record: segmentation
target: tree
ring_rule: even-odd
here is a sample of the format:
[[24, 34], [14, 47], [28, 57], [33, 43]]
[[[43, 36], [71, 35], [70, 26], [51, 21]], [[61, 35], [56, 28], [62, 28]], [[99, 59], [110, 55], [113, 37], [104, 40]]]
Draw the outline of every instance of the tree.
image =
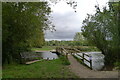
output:
[[50, 21], [49, 20], [49, 14], [51, 11], [49, 6], [48, 8], [48, 3], [46, 2], [3, 2], [2, 5], [2, 25], [3, 23], [2, 28], [3, 28], [2, 30], [3, 34], [2, 32], [3, 40], [2, 38], [3, 48], [3, 55], [2, 53], [3, 58], [2, 58], [3, 63], [8, 62], [9, 64], [11, 60], [19, 62], [20, 61], [20, 57], [19, 53], [21, 52], [28, 51], [31, 47], [36, 46], [42, 46], [44, 42], [44, 35], [43, 30], [49, 28]]
[[82, 34], [81, 32], [77, 32], [74, 37], [74, 41], [83, 41], [85, 39]]
[[120, 13], [120, 9], [116, 9], [116, 7], [119, 8], [120, 6], [116, 5], [118, 6], [114, 6], [114, 8], [112, 8], [113, 6], [108, 9], [107, 10], [104, 6], [103, 11], [100, 10], [98, 6], [96, 6], [96, 13], [93, 15], [89, 15], [88, 13], [88, 17], [83, 21], [82, 31], [85, 38], [86, 37], [88, 41], [94, 45], [99, 49], [100, 49], [105, 56], [105, 64], [113, 64], [113, 61], [114, 63], [117, 59], [118, 61], [118, 57], [119, 53], [118, 50], [120, 50], [120, 34], [119, 34], [120, 32], [118, 23], [120, 20], [119, 20], [117, 15], [118, 13], [119, 11]]
[[80, 45], [85, 46], [83, 45], [88, 45], [88, 43], [84, 36], [83, 36], [82, 32], [77, 32], [74, 37], [74, 39], [75, 43], [74, 41], [75, 45], [80, 46]]

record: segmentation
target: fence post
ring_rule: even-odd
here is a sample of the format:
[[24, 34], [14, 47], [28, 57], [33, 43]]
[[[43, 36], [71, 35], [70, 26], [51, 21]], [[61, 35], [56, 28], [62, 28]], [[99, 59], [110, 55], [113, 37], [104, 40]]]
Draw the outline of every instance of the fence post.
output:
[[90, 56], [90, 67], [92, 70], [92, 56]]
[[61, 47], [61, 54], [63, 54], [63, 49]]
[[84, 52], [83, 54], [83, 57], [82, 58], [84, 64]]
[[59, 49], [59, 53], [62, 53], [60, 52], [61, 50], [59, 47], [58, 51]]
[[68, 57], [67, 58], [68, 54], [69, 53], [66, 53], [66, 60]]

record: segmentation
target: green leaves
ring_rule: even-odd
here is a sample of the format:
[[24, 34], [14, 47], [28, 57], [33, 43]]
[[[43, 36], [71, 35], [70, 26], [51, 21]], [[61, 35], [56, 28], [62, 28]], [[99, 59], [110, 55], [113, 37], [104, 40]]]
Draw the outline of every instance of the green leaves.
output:
[[[47, 2], [15, 2], [3, 2], [2, 5], [2, 17], [3, 23], [2, 21], [3, 27], [3, 41], [2, 41], [4, 46], [3, 47], [3, 59], [4, 57], [3, 63], [5, 60], [9, 61], [7, 57], [8, 53], [14, 58], [18, 58], [12, 55], [14, 55], [14, 54], [18, 55], [19, 52], [28, 50], [29, 48], [34, 46], [41, 47], [44, 43], [44, 35], [43, 30], [49, 28], [49, 25], [51, 25], [48, 14], [49, 15], [51, 11], [49, 6], [48, 6]], [[9, 48], [7, 47], [5, 46], [9, 46]]]
[[74, 40], [77, 41], [83, 41], [85, 39], [82, 34], [81, 32], [77, 32], [74, 37]]
[[[116, 58], [118, 55], [118, 50], [120, 50], [120, 47], [117, 46], [120, 46], [120, 37], [119, 33], [120, 33], [119, 29], [119, 25], [118, 24], [120, 20], [119, 20], [118, 16], [120, 9], [118, 9], [120, 6], [113, 4], [113, 7], [111, 7], [108, 9], [107, 9], [104, 7], [102, 12], [99, 8], [100, 7], [96, 7], [96, 13], [93, 15], [88, 15], [88, 16], [83, 22], [82, 30], [84, 37], [86, 37], [89, 42], [96, 46], [105, 54], [107, 58], [106, 61], [108, 61], [108, 63], [116, 60], [118, 58]], [[112, 55], [113, 57], [113, 54], [115, 58], [114, 59], [111, 57], [109, 56]], [[118, 4], [117, 2], [116, 4]]]

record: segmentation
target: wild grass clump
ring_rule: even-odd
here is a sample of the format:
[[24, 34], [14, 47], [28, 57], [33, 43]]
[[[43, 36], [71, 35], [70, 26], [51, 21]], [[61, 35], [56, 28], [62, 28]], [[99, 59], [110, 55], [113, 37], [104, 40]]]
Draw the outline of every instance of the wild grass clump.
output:
[[115, 69], [119, 69], [120, 71], [120, 62], [118, 61], [114, 63], [114, 66], [117, 68]]
[[70, 63], [67, 57], [63, 55], [60, 55], [60, 59], [62, 60], [62, 64], [65, 65], [70, 65]]

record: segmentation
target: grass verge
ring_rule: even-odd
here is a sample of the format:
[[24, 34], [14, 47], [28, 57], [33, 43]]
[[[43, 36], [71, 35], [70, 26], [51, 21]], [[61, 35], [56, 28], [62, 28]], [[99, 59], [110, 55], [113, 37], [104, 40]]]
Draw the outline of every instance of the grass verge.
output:
[[77, 78], [77, 77], [74, 73], [70, 72], [69, 68], [67, 68], [69, 67], [62, 64], [62, 60], [61, 59], [57, 59], [55, 60], [49, 61], [45, 61], [45, 60], [40, 62], [32, 63], [34, 64], [27, 65], [13, 64], [15, 65], [11, 64], [3, 66], [3, 78]]
[[30, 50], [35, 51], [47, 51], [55, 49], [55, 47], [53, 46], [44, 46], [41, 48], [33, 48]]

